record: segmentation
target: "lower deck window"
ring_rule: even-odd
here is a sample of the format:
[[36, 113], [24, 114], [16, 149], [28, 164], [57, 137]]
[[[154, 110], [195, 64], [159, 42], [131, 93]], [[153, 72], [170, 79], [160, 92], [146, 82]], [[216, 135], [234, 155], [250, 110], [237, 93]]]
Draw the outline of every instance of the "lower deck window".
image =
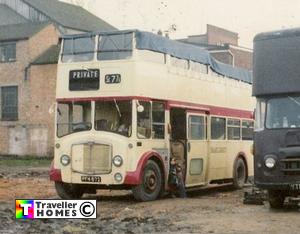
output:
[[240, 140], [240, 120], [236, 119], [227, 119], [227, 128], [228, 140]]
[[243, 121], [242, 122], [242, 140], [253, 140], [254, 124], [254, 122], [252, 121], [245, 120]]
[[212, 117], [211, 120], [211, 139], [216, 140], [222, 140], [226, 139], [226, 119], [224, 118], [216, 117]]

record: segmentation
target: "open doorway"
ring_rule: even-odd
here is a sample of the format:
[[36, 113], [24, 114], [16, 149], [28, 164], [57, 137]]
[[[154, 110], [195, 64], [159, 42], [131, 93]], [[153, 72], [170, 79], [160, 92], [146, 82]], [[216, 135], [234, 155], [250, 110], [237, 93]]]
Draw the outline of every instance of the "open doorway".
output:
[[170, 144], [171, 152], [171, 157], [174, 157], [182, 169], [184, 179], [185, 181], [186, 173], [186, 160], [187, 156], [186, 151], [187, 138], [186, 119], [186, 110], [181, 108], [172, 108], [170, 111], [171, 134]]

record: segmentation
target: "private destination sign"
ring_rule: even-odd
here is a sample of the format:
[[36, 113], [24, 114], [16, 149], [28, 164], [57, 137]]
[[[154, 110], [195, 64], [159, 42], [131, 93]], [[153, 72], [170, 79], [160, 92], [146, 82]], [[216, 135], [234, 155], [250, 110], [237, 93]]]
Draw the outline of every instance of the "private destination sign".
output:
[[80, 70], [71, 70], [69, 73], [69, 90], [74, 91], [94, 90], [98, 90], [99, 88], [100, 70], [98, 69], [84, 69]]

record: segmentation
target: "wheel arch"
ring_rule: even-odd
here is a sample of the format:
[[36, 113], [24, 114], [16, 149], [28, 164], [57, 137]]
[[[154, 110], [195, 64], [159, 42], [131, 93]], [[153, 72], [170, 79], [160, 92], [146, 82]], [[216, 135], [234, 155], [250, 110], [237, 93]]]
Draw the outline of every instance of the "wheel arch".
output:
[[235, 174], [234, 175], [235, 171], [235, 167], [238, 159], [242, 159], [245, 165], [246, 169], [246, 182], [248, 178], [248, 163], [246, 158], [246, 154], [244, 152], [240, 151], [236, 156], [233, 164], [232, 173], [233, 178]]
[[157, 163], [161, 171], [164, 185], [165, 185], [166, 177], [166, 169], [164, 165], [163, 160], [159, 153], [158, 153], [155, 151], [149, 151], [145, 153], [144, 153], [138, 162], [136, 170], [133, 172], [127, 172], [124, 180], [124, 184], [129, 184], [136, 185], [141, 183], [142, 175], [143, 170], [144, 170], [146, 163], [150, 160], [152, 160]]

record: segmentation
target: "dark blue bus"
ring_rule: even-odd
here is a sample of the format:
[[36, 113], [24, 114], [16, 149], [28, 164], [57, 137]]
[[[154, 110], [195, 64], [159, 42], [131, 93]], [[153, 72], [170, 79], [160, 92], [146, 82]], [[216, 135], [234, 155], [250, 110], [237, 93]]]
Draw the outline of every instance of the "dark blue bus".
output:
[[299, 195], [300, 191], [300, 28], [258, 34], [254, 39], [253, 90], [253, 95], [257, 98], [255, 135], [254, 138], [254, 173], [255, 184], [260, 188], [268, 190], [269, 196], [269, 201], [271, 208], [279, 208], [283, 206], [286, 197], [294, 197]]

